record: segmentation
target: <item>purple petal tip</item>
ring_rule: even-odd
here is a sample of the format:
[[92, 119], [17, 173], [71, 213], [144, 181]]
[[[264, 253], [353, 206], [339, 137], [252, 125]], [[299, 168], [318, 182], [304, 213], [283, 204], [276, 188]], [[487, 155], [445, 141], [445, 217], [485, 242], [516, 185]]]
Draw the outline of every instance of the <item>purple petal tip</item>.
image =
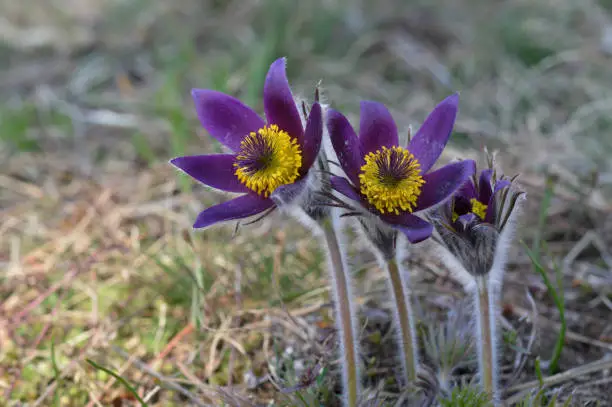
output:
[[276, 59], [271, 65], [281, 64], [286, 65], [287, 58], [285, 57], [280, 57]]
[[440, 104], [447, 104], [452, 106], [457, 107], [459, 103], [459, 100], [460, 96], [458, 92], [455, 93], [445, 98]]

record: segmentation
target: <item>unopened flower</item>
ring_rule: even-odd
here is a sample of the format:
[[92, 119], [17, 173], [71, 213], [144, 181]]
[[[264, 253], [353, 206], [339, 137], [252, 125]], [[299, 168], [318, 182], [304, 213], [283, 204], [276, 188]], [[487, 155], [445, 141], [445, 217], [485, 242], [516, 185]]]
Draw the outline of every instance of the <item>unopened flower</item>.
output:
[[514, 229], [519, 200], [523, 194], [511, 181], [502, 176], [498, 177], [494, 167], [494, 157], [488, 159], [489, 167], [466, 183], [453, 197], [450, 201], [431, 215], [430, 219], [435, 223], [441, 242], [448, 250], [442, 252], [443, 258], [471, 296], [474, 304], [474, 327], [478, 356], [480, 381], [483, 389], [496, 405], [499, 401], [498, 383], [499, 371], [499, 363], [497, 355], [497, 346], [499, 339], [497, 332], [497, 318], [500, 312], [500, 299], [506, 260]]
[[266, 120], [262, 119], [256, 112], [234, 97], [212, 90], [193, 89], [192, 94], [199, 120], [208, 133], [233, 152], [228, 154], [186, 156], [173, 159], [171, 163], [198, 181], [217, 189], [244, 194], [227, 202], [208, 208], [199, 214], [194, 224], [194, 228], [203, 228], [219, 222], [253, 216], [275, 207], [279, 201], [285, 202], [296, 198], [305, 186], [309, 170], [315, 161], [320, 148], [322, 136], [322, 112], [319, 103], [314, 103], [304, 124], [288, 83], [285, 70], [285, 58], [280, 58], [271, 65], [266, 78], [263, 93], [263, 101]]
[[365, 214], [372, 214], [394, 230], [403, 232], [411, 243], [416, 243], [428, 238], [432, 232], [432, 225], [414, 214], [429, 209], [447, 200], [473, 174], [475, 165], [471, 160], [455, 162], [430, 172], [449, 139], [457, 113], [458, 95], [452, 95], [440, 103], [428, 117], [406, 147], [399, 146], [397, 126], [387, 108], [380, 103], [367, 101], [361, 103], [359, 137], [346, 118], [338, 111], [328, 110], [327, 127], [340, 164], [348, 178], [332, 177], [332, 185], [334, 189], [357, 203]]
[[498, 247], [502, 243], [504, 254], [508, 246], [502, 242], [509, 240], [505, 235], [511, 234], [511, 228], [507, 227], [514, 221], [511, 217], [517, 206], [517, 202], [522, 193], [512, 184], [512, 180], [497, 175], [491, 159], [490, 167], [481, 171], [480, 175], [469, 180], [461, 187], [449, 202], [438, 209], [431, 218], [438, 227], [438, 231], [443, 242], [453, 255], [458, 258], [469, 273], [476, 275], [482, 275], [488, 273], [492, 269]]

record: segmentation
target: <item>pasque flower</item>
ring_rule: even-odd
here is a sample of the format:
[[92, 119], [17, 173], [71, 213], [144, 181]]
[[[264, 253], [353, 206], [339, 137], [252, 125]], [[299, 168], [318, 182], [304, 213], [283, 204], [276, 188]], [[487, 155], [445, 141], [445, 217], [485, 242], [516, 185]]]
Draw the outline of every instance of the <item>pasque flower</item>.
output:
[[466, 290], [473, 298], [475, 312], [473, 313], [475, 334], [477, 345], [480, 378], [483, 389], [489, 395], [496, 405], [499, 401], [497, 344], [499, 340], [497, 332], [497, 318], [499, 314], [501, 289], [507, 255], [515, 225], [519, 201], [523, 193], [513, 183], [513, 179], [507, 179], [497, 174], [494, 164], [494, 157], [489, 157], [489, 166], [464, 184], [449, 202], [430, 215], [441, 241], [451, 256], [443, 256]]
[[[276, 206], [276, 202], [287, 201], [287, 197], [299, 197], [299, 190], [305, 187], [309, 170], [315, 161], [320, 148], [322, 136], [322, 113], [320, 105], [315, 102], [311, 109], [305, 125], [294, 99], [286, 77], [284, 57], [271, 64], [267, 74], [263, 91], [263, 102], [266, 120], [262, 119], [255, 111], [234, 97], [212, 90], [193, 89], [192, 94], [199, 120], [208, 133], [233, 152], [226, 154], [199, 155], [174, 158], [171, 163], [198, 181], [217, 189], [244, 194], [227, 202], [208, 208], [199, 214], [194, 224], [194, 228], [203, 228], [222, 221], [244, 218], [259, 214]], [[279, 199], [273, 199], [277, 194]]]
[[286, 76], [284, 59], [278, 59], [271, 65], [266, 77], [263, 92], [263, 102], [266, 119], [265, 121], [254, 111], [235, 98], [216, 91], [196, 89], [192, 91], [198, 116], [203, 127], [216, 139], [231, 150], [230, 154], [201, 155], [175, 158], [170, 162], [197, 180], [212, 187], [231, 192], [244, 193], [239, 197], [206, 209], [198, 215], [193, 227], [203, 228], [222, 221], [245, 218], [265, 212], [279, 206], [287, 207], [289, 213], [296, 214], [299, 219], [312, 228], [316, 235], [323, 238], [329, 260], [332, 291], [334, 295], [338, 330], [340, 334], [345, 405], [355, 407], [360, 394], [358, 344], [355, 311], [352, 305], [352, 297], [345, 255], [339, 242], [339, 231], [332, 211], [318, 205], [317, 197], [323, 194], [323, 184], [329, 189], [329, 182], [325, 182], [321, 176], [312, 176], [310, 169], [317, 163], [318, 175], [324, 174], [319, 164], [326, 162], [323, 157], [318, 158], [323, 132], [322, 109], [318, 101], [318, 89], [315, 95], [315, 103], [309, 108], [303, 106], [301, 115], [291, 91]]
[[491, 271], [500, 242], [510, 240], [508, 223], [513, 221], [512, 217], [518, 198], [523, 194], [513, 186], [511, 180], [497, 174], [491, 161], [490, 166], [466, 182], [448, 202], [433, 213], [431, 219], [438, 227], [438, 231], [443, 242], [453, 255], [460, 260], [467, 271], [475, 275], [483, 275]]
[[333, 176], [331, 182], [333, 188], [358, 205], [348, 205], [352, 213], [359, 216], [358, 228], [371, 243], [370, 247], [389, 276], [390, 291], [395, 303], [395, 319], [406, 385], [416, 380], [419, 367], [415, 323], [412, 308], [408, 274], [402, 270], [402, 260], [396, 247], [399, 232], [403, 232], [412, 244], [427, 239], [432, 233], [433, 225], [413, 214], [443, 203], [473, 174], [475, 166], [474, 161], [459, 161], [429, 173], [449, 139], [457, 113], [458, 95], [453, 95], [441, 102], [427, 118], [424, 123], [405, 148], [399, 145], [397, 126], [390, 113], [383, 104], [367, 101], [361, 103], [359, 137], [355, 132], [349, 122], [341, 113], [331, 110], [327, 111], [327, 128], [340, 165], [349, 179]]
[[442, 101], [431, 113], [406, 147], [399, 146], [397, 126], [386, 106], [376, 102], [366, 101], [361, 103], [359, 137], [355, 132], [349, 122], [340, 112], [329, 110], [327, 127], [340, 164], [349, 179], [334, 177], [331, 182], [335, 190], [358, 203], [368, 211], [378, 216], [382, 221], [405, 234], [411, 243], [415, 243], [428, 238], [432, 232], [432, 225], [413, 214], [427, 209], [448, 199], [474, 172], [474, 162], [469, 160], [452, 163], [429, 173], [449, 139], [457, 113], [458, 95], [454, 94]]
[[494, 224], [496, 219], [496, 198], [495, 193], [510, 185], [510, 181], [505, 179], [498, 179], [493, 178], [493, 169], [489, 168], [482, 171], [478, 179], [474, 178], [464, 184], [458, 191], [450, 202], [453, 207], [452, 220], [456, 222], [458, 218], [462, 217], [464, 222], [473, 219], [479, 219], [479, 221]]

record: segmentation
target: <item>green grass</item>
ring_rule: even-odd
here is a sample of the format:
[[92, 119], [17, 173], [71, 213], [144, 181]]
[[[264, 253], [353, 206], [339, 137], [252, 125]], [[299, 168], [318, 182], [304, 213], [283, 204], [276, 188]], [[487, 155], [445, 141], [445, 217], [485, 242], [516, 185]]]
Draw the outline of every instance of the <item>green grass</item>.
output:
[[24, 103], [16, 106], [0, 105], [0, 142], [4, 143], [18, 152], [32, 152], [41, 151], [41, 140], [45, 138], [45, 134], [56, 132], [70, 136], [71, 132], [70, 129], [71, 123], [68, 117], [54, 109], [48, 110], [39, 110], [34, 104], [28, 103]]
[[517, 403], [517, 407], [554, 407], [559, 406], [564, 407], [568, 407], [572, 405], [572, 396], [568, 397], [562, 405], [558, 399], [558, 394], [554, 394], [550, 397], [546, 395], [546, 393], [544, 389], [538, 391], [532, 395], [527, 395], [524, 399]]
[[90, 365], [96, 369], [104, 372], [112, 376], [119, 381], [119, 383], [125, 387], [136, 399], [140, 403], [141, 407], [148, 407], [148, 404], [141, 398], [136, 390], [130, 385], [128, 381], [118, 374], [110, 369], [100, 365], [89, 359], [86, 360]]
[[[61, 372], [57, 364], [55, 350], [55, 346], [53, 342], [52, 341], [50, 350], [51, 354], [51, 359], [53, 370], [54, 375], [54, 379], [58, 385], [58, 387], [61, 383], [61, 375], [60, 377]], [[54, 402], [56, 406], [59, 406], [59, 392], [55, 392], [54, 397]]]
[[540, 210], [538, 218], [538, 222], [535, 231], [535, 235], [533, 239], [532, 249], [531, 251], [536, 258], [540, 258], [541, 254], [541, 246], [543, 242], [543, 234], [546, 226], [548, 213], [550, 206], [551, 200], [554, 194], [555, 183], [552, 177], [548, 176], [547, 178], [545, 191], [540, 206]]
[[493, 404], [486, 393], [480, 391], [475, 386], [465, 385], [460, 387], [456, 387], [449, 398], [440, 400], [440, 405], [444, 407], [491, 407]]
[[554, 374], [559, 371], [559, 362], [565, 342], [565, 337], [567, 329], [567, 324], [565, 316], [565, 303], [564, 294], [565, 290], [563, 286], [563, 275], [561, 269], [557, 266], [554, 267], [556, 280], [554, 284], [550, 279], [547, 270], [541, 265], [535, 254], [526, 248], [527, 253], [532, 263], [535, 270], [542, 278], [553, 301], [559, 313], [559, 317], [561, 326], [548, 367], [549, 373]]
[[563, 275], [561, 269], [557, 266], [554, 267], [556, 282], [553, 284], [548, 276], [547, 270], [541, 265], [545, 243], [542, 238], [546, 223], [551, 201], [554, 194], [554, 180], [548, 176], [543, 198], [541, 202], [537, 225], [535, 231], [535, 236], [533, 242], [533, 246], [531, 250], [527, 249], [527, 253], [533, 265], [534, 269], [542, 278], [548, 290], [559, 313], [561, 327], [548, 368], [549, 372], [553, 374], [557, 373], [559, 369], [559, 362], [564, 344], [567, 327], [565, 316], [565, 306], [563, 280]]

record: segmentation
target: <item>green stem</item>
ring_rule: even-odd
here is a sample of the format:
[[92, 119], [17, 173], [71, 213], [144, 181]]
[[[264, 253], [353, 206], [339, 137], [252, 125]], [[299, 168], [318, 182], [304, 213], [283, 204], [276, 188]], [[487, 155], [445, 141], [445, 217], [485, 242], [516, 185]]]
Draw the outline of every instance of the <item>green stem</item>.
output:
[[387, 261], [387, 268], [389, 276], [395, 304], [396, 320], [397, 328], [401, 337], [401, 342], [402, 360], [407, 381], [407, 384], [415, 381], [418, 369], [418, 356], [416, 344], [415, 326], [410, 299], [410, 292], [408, 287], [408, 283], [402, 275], [400, 268], [396, 259], [392, 259]]
[[339, 334], [340, 332], [343, 372], [343, 383], [346, 394], [346, 402], [348, 407], [356, 407], [359, 394], [359, 384], [357, 354], [357, 337], [354, 325], [356, 319], [353, 314], [352, 301], [350, 290], [349, 276], [344, 267], [345, 263], [342, 257], [342, 252], [338, 240], [337, 234], [331, 219], [327, 219], [322, 225], [331, 263], [331, 273], [333, 288], [335, 295], [334, 302], [336, 310], [337, 326]]

